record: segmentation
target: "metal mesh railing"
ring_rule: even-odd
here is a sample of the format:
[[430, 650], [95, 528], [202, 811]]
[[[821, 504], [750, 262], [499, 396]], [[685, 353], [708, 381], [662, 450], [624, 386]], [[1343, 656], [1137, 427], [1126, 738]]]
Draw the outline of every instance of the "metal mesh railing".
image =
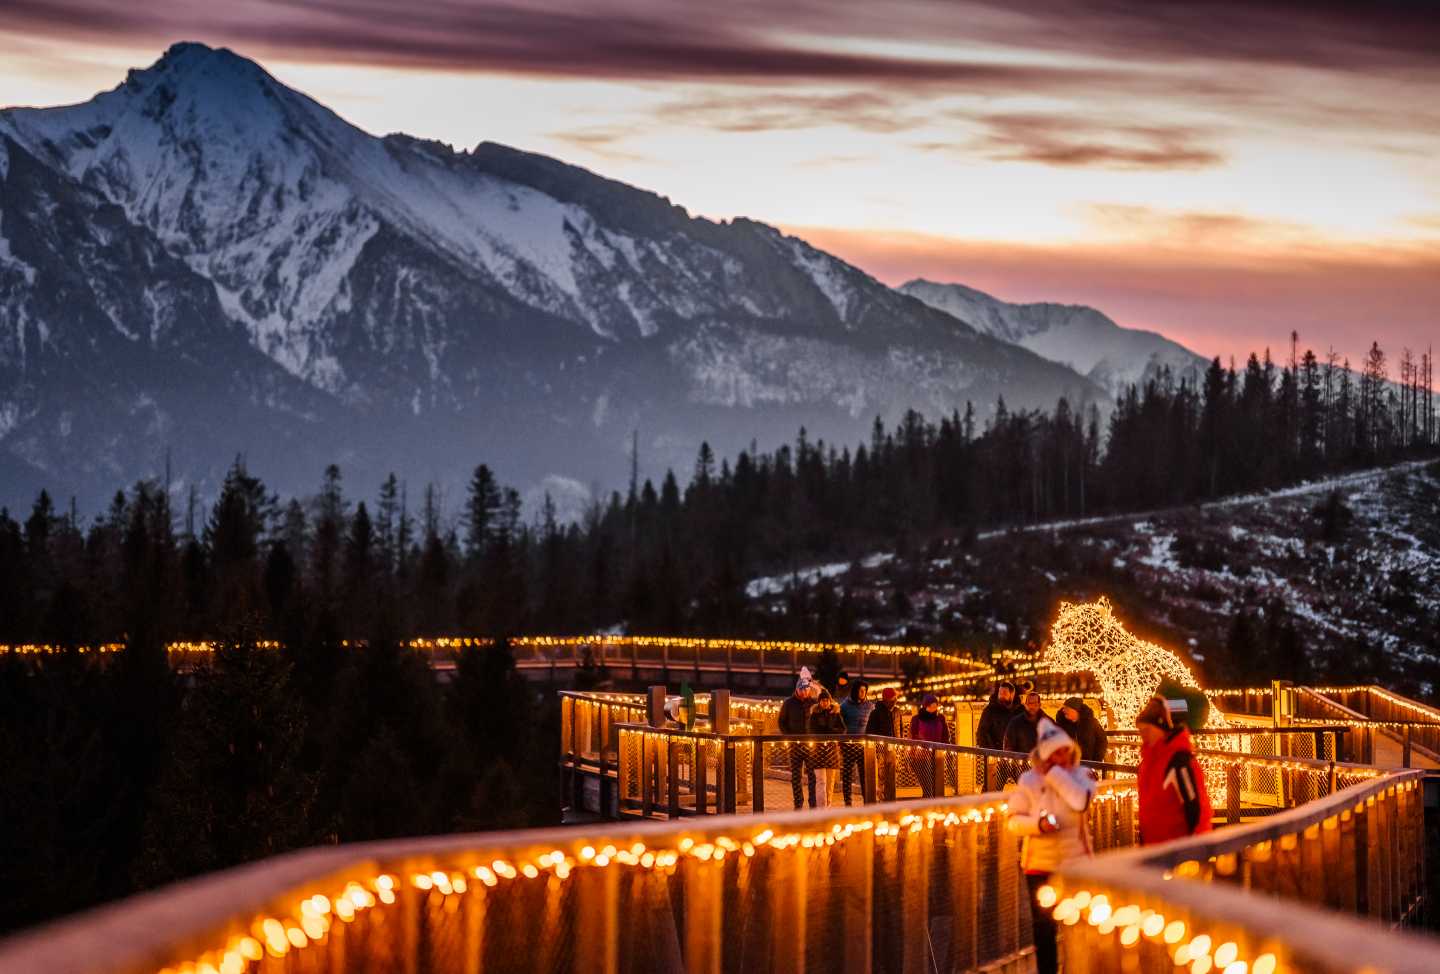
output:
[[[722, 813], [757, 813], [787, 809], [964, 796], [1000, 790], [1017, 780], [1029, 764], [1029, 756], [954, 745], [869, 736], [722, 736], [633, 725], [619, 726], [619, 812], [651, 817]], [[1123, 766], [1091, 764], [1098, 776], [1129, 776], [1134, 770]]]

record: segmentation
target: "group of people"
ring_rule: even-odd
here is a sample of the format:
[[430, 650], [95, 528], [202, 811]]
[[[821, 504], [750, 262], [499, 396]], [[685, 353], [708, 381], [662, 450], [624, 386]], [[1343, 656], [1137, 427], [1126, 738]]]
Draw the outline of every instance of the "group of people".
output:
[[[975, 736], [980, 747], [1029, 754], [1030, 765], [1009, 793], [1007, 829], [1023, 839], [1020, 862], [1031, 897], [1037, 974], [1054, 974], [1058, 968], [1057, 926], [1049, 911], [1037, 902], [1038, 891], [1065, 861], [1092, 854], [1085, 816], [1097, 790], [1097, 779], [1081, 760], [1104, 761], [1108, 735], [1093, 711], [1080, 697], [1066, 698], [1053, 720], [1043, 709], [1041, 696], [1033, 683], [999, 682], [982, 713]], [[1140, 837], [1143, 844], [1154, 844], [1210, 830], [1212, 811], [1202, 770], [1195, 757], [1189, 729], [1187, 701], [1155, 695], [1135, 718], [1142, 745], [1138, 776]], [[785, 735], [897, 735], [896, 690], [887, 688], [873, 701], [865, 681], [841, 675], [838, 686], [841, 702], [802, 668], [794, 693], [781, 706], [778, 729]], [[839, 769], [844, 802], [851, 805], [853, 783], [864, 758], [861, 745], [849, 742], [825, 740], [790, 744], [790, 767], [794, 807], [827, 807], [834, 773]], [[934, 694], [926, 693], [907, 729], [910, 739], [949, 743], [955, 738]], [[925, 795], [934, 795], [934, 762], [920, 761], [915, 769]]]
[[[840, 673], [837, 689], [844, 699], [837, 703], [836, 696], [815, 679], [807, 668], [802, 668], [793, 694], [781, 704], [778, 729], [784, 735], [860, 735], [897, 737], [896, 689], [885, 687], [877, 699], [871, 699], [866, 681]], [[844, 804], [852, 805], [854, 786], [865, 760], [863, 748], [859, 743], [827, 741], [790, 744], [790, 771], [794, 806], [828, 807], [835, 771], [839, 771]], [[952, 727], [940, 711], [938, 696], [927, 692], [907, 727], [909, 739], [953, 744]], [[914, 767], [924, 795], [934, 795], [933, 764], [917, 760]]]
[[[844, 672], [840, 675], [837, 690], [844, 694], [843, 702], [837, 702], [834, 695], [812, 676], [808, 668], [802, 668], [793, 694], [782, 703], [779, 714], [779, 731], [786, 735], [868, 735], [894, 736], [896, 691], [892, 688], [883, 689], [879, 701], [870, 699], [868, 684], [862, 679], [851, 679]], [[834, 772], [839, 769], [844, 803], [850, 806], [857, 771], [863, 763], [863, 749], [858, 745], [832, 741], [820, 741], [812, 743], [791, 743], [790, 748], [790, 767], [793, 801], [796, 809], [803, 808], [807, 797], [810, 808], [828, 807]]]
[[[1030, 891], [1037, 974], [1054, 974], [1058, 968], [1057, 926], [1049, 910], [1038, 904], [1038, 891], [1065, 861], [1092, 854], [1085, 814], [1098, 786], [1092, 773], [1081, 765], [1083, 740], [1042, 714], [1034, 720], [1035, 743], [1030, 752], [1031, 768], [1022, 775], [1008, 799], [1007, 829], [1024, 838], [1020, 862]], [[1212, 811], [1202, 769], [1194, 755], [1188, 723], [1186, 702], [1154, 695], [1135, 720], [1142, 743], [1138, 776], [1140, 837], [1142, 844], [1154, 844], [1211, 830]], [[1072, 710], [1070, 699], [1061, 710]], [[1021, 713], [1011, 721], [1025, 719]]]
[[[1039, 721], [1052, 719], [1044, 711], [1040, 694], [1032, 681], [1014, 682], [1006, 679], [998, 684], [982, 712], [976, 731], [976, 746], [983, 748], [1022, 753], [1030, 753], [1038, 743]], [[1064, 701], [1053, 722], [1069, 736], [1079, 749], [1081, 760], [1104, 761], [1108, 745], [1108, 735], [1093, 711], [1080, 697], [1072, 696]]]

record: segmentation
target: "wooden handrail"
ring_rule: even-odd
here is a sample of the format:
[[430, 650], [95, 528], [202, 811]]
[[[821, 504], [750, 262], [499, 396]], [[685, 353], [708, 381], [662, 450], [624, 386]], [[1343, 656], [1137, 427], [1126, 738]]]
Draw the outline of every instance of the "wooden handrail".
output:
[[1396, 771], [1372, 781], [1358, 783], [1328, 796], [1280, 812], [1249, 824], [1237, 825], [1160, 844], [1112, 853], [1105, 858], [1119, 863], [1120, 868], [1136, 869], [1141, 867], [1170, 868], [1187, 861], [1198, 861], [1238, 851], [1256, 844], [1294, 834], [1350, 809], [1372, 797], [1406, 782], [1419, 782], [1424, 776], [1423, 770]]
[[[638, 724], [620, 723], [615, 725], [618, 730], [722, 743], [729, 742], [749, 743], [802, 744], [820, 741], [833, 741], [839, 743], [873, 743], [922, 748], [949, 753], [1029, 762], [1029, 752], [1013, 752], [924, 740], [876, 735], [824, 734], [789, 735], [720, 735], [708, 732], [661, 728]], [[1085, 760], [1080, 764], [1097, 770], [1131, 774], [1136, 773], [1136, 766]]]
[[1346, 914], [1224, 886], [1172, 880], [1159, 870], [1136, 870], [1130, 853], [1120, 851], [1066, 865], [1062, 871], [1064, 889], [1105, 889], [1107, 894], [1123, 891], [1128, 900], [1163, 908], [1168, 919], [1180, 914], [1204, 917], [1215, 926], [1245, 931], [1253, 944], [1282, 945], [1294, 961], [1291, 970], [1314, 972], [1386, 972], [1390, 974], [1433, 974], [1440, 966], [1440, 941], [1380, 926]]
[[747, 843], [762, 834], [821, 833], [840, 827], [931, 816], [1005, 811], [1005, 795], [989, 794], [897, 802], [851, 808], [831, 808], [661, 822], [607, 823], [589, 827], [491, 832], [360, 843], [291, 853], [173, 885], [65, 919], [0, 942], [0, 971], [76, 974], [147, 974], [204, 952], [247, 930], [252, 917], [264, 913], [287, 914], [298, 900], [318, 893], [334, 898], [347, 882], [390, 872], [407, 879], [411, 873], [448, 868], [468, 869], [498, 860], [520, 863], [557, 851], [581, 859], [583, 847], [627, 849], [639, 841], [651, 849], [680, 848], [687, 839], [694, 844]]

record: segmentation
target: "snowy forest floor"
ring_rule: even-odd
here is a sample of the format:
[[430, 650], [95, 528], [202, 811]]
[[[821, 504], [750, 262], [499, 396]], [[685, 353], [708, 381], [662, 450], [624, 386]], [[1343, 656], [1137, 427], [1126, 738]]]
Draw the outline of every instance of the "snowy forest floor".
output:
[[820, 565], [790, 576], [754, 579], [746, 589], [753, 605], [771, 613], [810, 617], [820, 629], [839, 625], [876, 639], [937, 640], [977, 649], [1042, 645], [1058, 601], [1108, 595], [1132, 630], [1188, 654], [1209, 683], [1219, 685], [1282, 677], [1298, 680], [1377, 681], [1433, 700], [1440, 689], [1440, 464], [1419, 462], [1342, 475], [1266, 494], [1250, 494], [1169, 510], [1034, 525], [979, 534], [970, 544], [942, 538], [915, 552], [878, 552], [853, 562]]

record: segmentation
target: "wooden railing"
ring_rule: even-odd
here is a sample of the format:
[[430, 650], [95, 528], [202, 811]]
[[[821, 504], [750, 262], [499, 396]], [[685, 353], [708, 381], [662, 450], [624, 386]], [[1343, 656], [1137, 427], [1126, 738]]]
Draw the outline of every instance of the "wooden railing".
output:
[[[756, 813], [794, 807], [794, 789], [797, 778], [803, 801], [809, 802], [809, 769], [819, 766], [830, 772], [829, 791], [822, 785], [818, 797], [821, 804], [844, 805], [847, 767], [851, 799], [856, 804], [970, 795], [999, 790], [1030, 767], [1029, 755], [933, 742], [860, 735], [777, 735], [729, 736], [619, 724], [618, 811], [648, 817], [717, 814]], [[1099, 775], [1133, 777], [1134, 767], [1086, 762]]]
[[[1423, 820], [1421, 772], [1395, 772], [1253, 824], [1066, 865], [1052, 883], [1055, 917], [1064, 924], [1062, 941], [1068, 972], [1148, 971], [1188, 966], [1192, 972], [1359, 971], [1434, 971], [1440, 968], [1440, 942], [1394, 934], [1384, 928], [1411, 924], [1423, 899]], [[1333, 911], [1371, 918], [1379, 924], [1367, 925]]]
[[[415, 972], [687, 970], [1020, 970], [1031, 935], [1014, 839], [1004, 831], [1005, 795], [991, 794], [837, 809], [442, 837], [347, 846], [288, 855], [134, 898], [0, 944], [0, 970], [121, 974], [235, 974], [332, 971]], [[1384, 931], [1383, 923], [1406, 923], [1419, 899], [1419, 773], [1401, 773], [1347, 789], [1269, 820], [1133, 852], [1136, 792], [1131, 782], [1105, 782], [1090, 815], [1102, 857], [1065, 866], [1053, 883], [1069, 972], [1173, 970], [1179, 950], [1190, 971], [1266, 974], [1289, 971], [1433, 971], [1440, 968], [1437, 945]], [[1322, 903], [1382, 921], [1372, 926], [1306, 905]]]
[[[1017, 864], [1017, 843], [1004, 831], [1004, 796], [991, 794], [933, 801], [695, 821], [455, 836], [346, 846], [284, 856], [125, 901], [0, 944], [0, 970], [120, 974], [356, 971], [360, 972], [599, 971], [845, 970], [965, 970], [1021, 964], [1029, 945], [1029, 917]], [[1093, 804], [1103, 847], [1134, 842], [1134, 788], [1109, 782]]]

